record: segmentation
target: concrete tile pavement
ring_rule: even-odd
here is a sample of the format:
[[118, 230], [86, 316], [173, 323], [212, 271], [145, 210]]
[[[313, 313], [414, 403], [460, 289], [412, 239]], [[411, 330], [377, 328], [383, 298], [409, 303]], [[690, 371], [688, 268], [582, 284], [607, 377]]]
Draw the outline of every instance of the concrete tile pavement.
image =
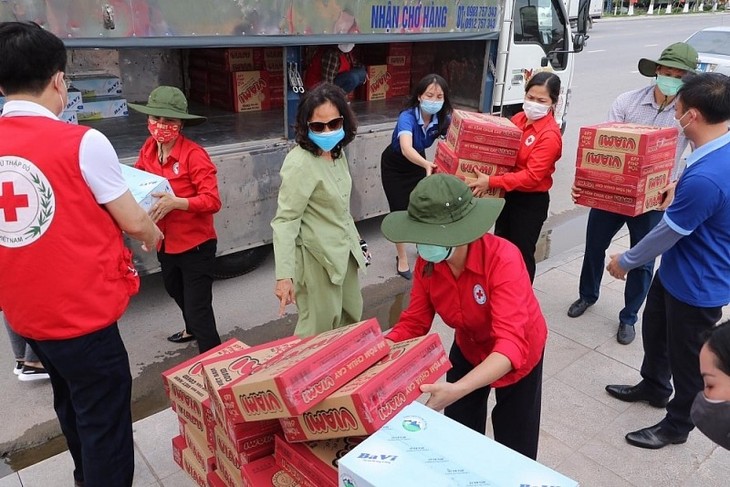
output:
[[[712, 487], [726, 486], [730, 477], [730, 452], [715, 445], [696, 430], [691, 434], [686, 444], [667, 447], [657, 451], [643, 450], [629, 446], [623, 438], [627, 432], [654, 424], [663, 417], [664, 411], [644, 404], [630, 404], [611, 399], [603, 389], [607, 383], [636, 383], [642, 356], [640, 329], [635, 342], [628, 346], [616, 344], [615, 335], [622, 298], [623, 285], [605, 274], [600, 300], [580, 318], [572, 319], [566, 316], [567, 307], [576, 298], [582, 253], [582, 248], [575, 248], [539, 263], [534, 286], [551, 330], [545, 360], [541, 438], [539, 461], [577, 480], [584, 487], [674, 486], [685, 487], [703, 486]], [[135, 487], [169, 486], [186, 487], [195, 485], [172, 460], [170, 440], [179, 431], [175, 414], [169, 409], [134, 423], [136, 462]], [[65, 452], [0, 480], [0, 487], [61, 487], [73, 485], [70, 454]], [[438, 319], [434, 327], [448, 348], [452, 340], [451, 330]], [[614, 247], [617, 251], [627, 247], [627, 236], [616, 240]], [[725, 309], [725, 316], [730, 316], [730, 309]]]

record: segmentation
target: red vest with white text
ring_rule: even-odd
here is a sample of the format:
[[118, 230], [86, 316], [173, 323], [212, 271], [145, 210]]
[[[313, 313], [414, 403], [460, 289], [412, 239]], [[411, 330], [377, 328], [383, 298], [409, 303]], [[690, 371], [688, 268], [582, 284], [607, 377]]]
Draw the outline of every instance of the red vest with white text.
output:
[[131, 253], [124, 245], [120, 229], [106, 210], [97, 203], [81, 172], [79, 164], [79, 148], [81, 140], [88, 129], [40, 116], [17, 117], [0, 117], [0, 304], [10, 325], [19, 335], [37, 340], [53, 340], [75, 338], [104, 328], [115, 322], [125, 312], [130, 296], [138, 292], [139, 280], [131, 262]]

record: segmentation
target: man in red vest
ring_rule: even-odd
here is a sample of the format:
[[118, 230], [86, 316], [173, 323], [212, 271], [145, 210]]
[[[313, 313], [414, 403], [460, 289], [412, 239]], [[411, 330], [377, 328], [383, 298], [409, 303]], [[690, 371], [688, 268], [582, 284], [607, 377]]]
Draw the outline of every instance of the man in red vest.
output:
[[67, 85], [64, 77], [67, 55], [63, 41], [35, 24], [20, 22], [0, 22], [0, 89], [7, 98], [0, 121], [0, 298], [0, 304], [13, 330], [28, 341], [49, 373], [54, 395], [54, 406], [75, 465], [74, 479], [77, 486], [93, 487], [132, 486], [134, 462], [131, 414], [131, 377], [127, 353], [116, 324], [139, 287], [139, 278], [132, 264], [130, 251], [123, 244], [122, 231], [142, 242], [147, 251], [156, 249], [163, 235], [132, 196], [122, 176], [118, 158], [108, 139], [94, 129], [64, 123], [57, 118], [67, 104]]
[[304, 83], [307, 91], [321, 82], [333, 83], [343, 89], [348, 94], [366, 81], [366, 73], [365, 68], [354, 61], [351, 55], [354, 44], [339, 44], [335, 46], [327, 46], [318, 48], [315, 52], [306, 71]]

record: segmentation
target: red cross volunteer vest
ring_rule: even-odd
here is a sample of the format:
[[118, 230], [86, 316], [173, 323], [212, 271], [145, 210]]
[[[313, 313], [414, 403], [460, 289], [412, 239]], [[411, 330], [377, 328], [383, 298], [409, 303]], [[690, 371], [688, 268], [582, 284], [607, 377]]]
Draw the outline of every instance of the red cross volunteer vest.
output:
[[130, 296], [138, 291], [139, 281], [131, 262], [131, 253], [124, 245], [120, 229], [106, 210], [97, 203], [81, 172], [79, 164], [79, 148], [81, 140], [88, 129], [40, 116], [17, 117], [0, 117], [0, 304], [10, 325], [19, 335], [37, 340], [54, 340], [74, 338], [105, 328], [116, 321], [126, 309]]

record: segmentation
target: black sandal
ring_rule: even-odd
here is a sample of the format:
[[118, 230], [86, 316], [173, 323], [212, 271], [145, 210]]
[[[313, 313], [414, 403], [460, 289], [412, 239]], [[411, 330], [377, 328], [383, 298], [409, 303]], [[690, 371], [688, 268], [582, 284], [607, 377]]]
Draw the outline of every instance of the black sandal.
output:
[[175, 343], [185, 343], [191, 341], [196, 340], [196, 336], [190, 335], [184, 336], [185, 331], [182, 331], [175, 333], [167, 338], [168, 341]]

